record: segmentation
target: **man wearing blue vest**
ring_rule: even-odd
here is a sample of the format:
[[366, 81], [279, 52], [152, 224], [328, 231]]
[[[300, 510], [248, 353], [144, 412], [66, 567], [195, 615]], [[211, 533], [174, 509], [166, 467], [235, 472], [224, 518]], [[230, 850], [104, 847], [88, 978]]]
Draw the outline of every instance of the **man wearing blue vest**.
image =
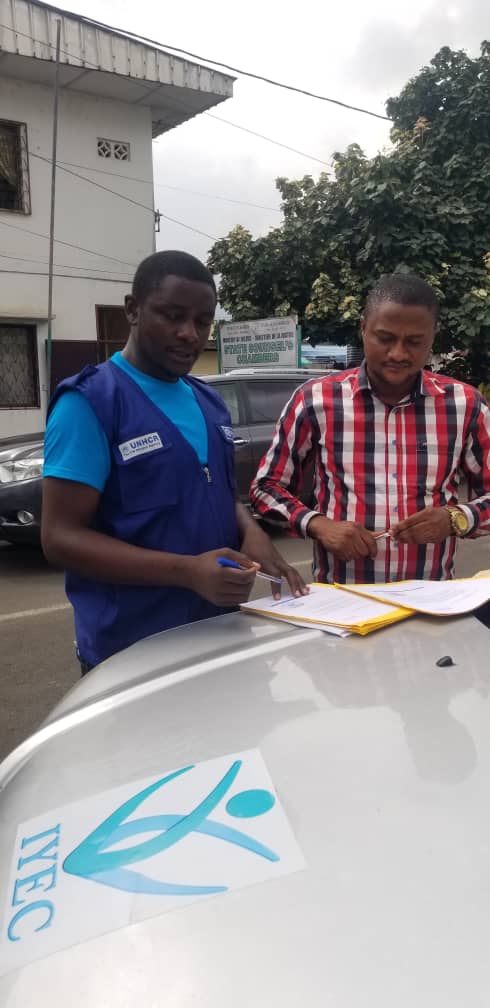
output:
[[[183, 252], [162, 252], [150, 256], [139, 265], [125, 306], [131, 332], [124, 350], [97, 367], [87, 366], [79, 374], [60, 382], [50, 405], [45, 442], [42, 541], [47, 560], [66, 570], [66, 591], [74, 609], [78, 652], [83, 672], [147, 635], [219, 614], [247, 600], [259, 565], [269, 574], [286, 578], [294, 595], [307, 591], [299, 574], [285, 562], [265, 534], [235, 497], [233, 437], [230, 416], [221, 398], [208, 385], [188, 375], [208, 339], [216, 308], [216, 290], [213, 277], [200, 261]], [[222, 555], [239, 563], [245, 570], [222, 567], [217, 561]]]

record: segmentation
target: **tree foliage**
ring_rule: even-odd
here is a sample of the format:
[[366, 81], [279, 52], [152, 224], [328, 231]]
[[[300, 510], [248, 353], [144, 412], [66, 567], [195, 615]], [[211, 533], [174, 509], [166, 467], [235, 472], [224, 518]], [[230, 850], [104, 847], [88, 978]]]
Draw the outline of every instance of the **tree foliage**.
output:
[[369, 160], [355, 143], [334, 155], [334, 174], [322, 173], [316, 182], [310, 175], [299, 180], [277, 179], [276, 184], [282, 198], [283, 224], [256, 240], [240, 225], [212, 247], [209, 266], [221, 276], [220, 301], [235, 319], [262, 317], [293, 310], [314, 335], [317, 331], [336, 340], [353, 338], [357, 331], [362, 303], [370, 287], [381, 274], [401, 270], [416, 271], [436, 287], [442, 307], [438, 349], [467, 348], [474, 369], [484, 370], [483, 357], [490, 349], [490, 43], [483, 43], [480, 56], [472, 59], [464, 52], [443, 48], [403, 89], [398, 97], [387, 101], [387, 112], [393, 122], [390, 149]]

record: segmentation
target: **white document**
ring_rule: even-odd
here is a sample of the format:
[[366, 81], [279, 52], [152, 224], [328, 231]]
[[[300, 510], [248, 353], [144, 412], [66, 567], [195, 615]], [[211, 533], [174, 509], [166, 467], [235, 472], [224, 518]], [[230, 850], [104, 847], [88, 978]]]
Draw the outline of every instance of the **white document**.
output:
[[341, 586], [351, 593], [384, 601], [430, 615], [453, 616], [470, 612], [490, 599], [490, 576], [476, 578], [441, 581], [413, 580], [382, 584], [358, 584]]
[[341, 635], [349, 627], [356, 627], [362, 623], [379, 620], [381, 625], [383, 618], [392, 614], [395, 607], [366, 598], [354, 597], [351, 594], [329, 585], [310, 585], [310, 594], [299, 598], [287, 597], [275, 602], [269, 596], [243, 604], [242, 609], [263, 614], [299, 625], [308, 626]]

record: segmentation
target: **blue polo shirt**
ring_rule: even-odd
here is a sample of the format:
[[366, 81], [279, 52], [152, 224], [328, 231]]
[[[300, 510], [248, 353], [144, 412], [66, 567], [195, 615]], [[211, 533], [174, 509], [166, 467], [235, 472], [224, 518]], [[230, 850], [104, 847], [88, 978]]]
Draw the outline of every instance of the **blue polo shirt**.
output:
[[[110, 450], [106, 435], [86, 397], [76, 390], [70, 390], [58, 398], [49, 416], [46, 429], [44, 449], [44, 476], [70, 480], [86, 484], [102, 492], [110, 473], [111, 465]], [[145, 394], [168, 418], [178, 429], [195, 451], [202, 465], [208, 461], [208, 439], [206, 422], [191, 386], [181, 378], [176, 382], [166, 382], [143, 373], [129, 363], [118, 351], [111, 359], [119, 367], [138, 385]]]

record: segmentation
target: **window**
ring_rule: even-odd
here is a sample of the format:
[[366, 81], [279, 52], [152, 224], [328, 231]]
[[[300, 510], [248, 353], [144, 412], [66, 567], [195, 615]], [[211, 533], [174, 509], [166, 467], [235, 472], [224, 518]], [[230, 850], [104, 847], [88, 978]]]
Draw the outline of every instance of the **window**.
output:
[[128, 142], [111, 140], [104, 138], [97, 138], [97, 150], [98, 156], [105, 159], [112, 158], [119, 161], [130, 161], [130, 145]]
[[116, 352], [123, 349], [129, 336], [129, 326], [123, 306], [112, 306], [96, 305], [95, 309], [96, 315], [97, 339], [97, 358], [99, 363], [106, 360]]
[[37, 348], [36, 327], [27, 325], [7, 324], [0, 324], [0, 408], [15, 408], [40, 407], [37, 359]]
[[95, 340], [61, 340], [53, 339], [51, 347], [51, 364], [50, 385], [51, 393], [56, 388], [57, 384], [65, 378], [81, 371], [87, 364], [98, 364], [97, 349], [97, 344]]
[[276, 423], [284, 407], [300, 383], [296, 380], [281, 380], [273, 381], [260, 380], [248, 382], [248, 393], [250, 409], [250, 420], [251, 424]]
[[230, 381], [230, 383], [217, 383], [213, 386], [224, 401], [230, 414], [232, 426], [236, 426], [241, 423], [237, 384]]
[[31, 210], [30, 197], [27, 134], [26, 125], [3, 120], [0, 120], [0, 211], [9, 211], [30, 214]]

